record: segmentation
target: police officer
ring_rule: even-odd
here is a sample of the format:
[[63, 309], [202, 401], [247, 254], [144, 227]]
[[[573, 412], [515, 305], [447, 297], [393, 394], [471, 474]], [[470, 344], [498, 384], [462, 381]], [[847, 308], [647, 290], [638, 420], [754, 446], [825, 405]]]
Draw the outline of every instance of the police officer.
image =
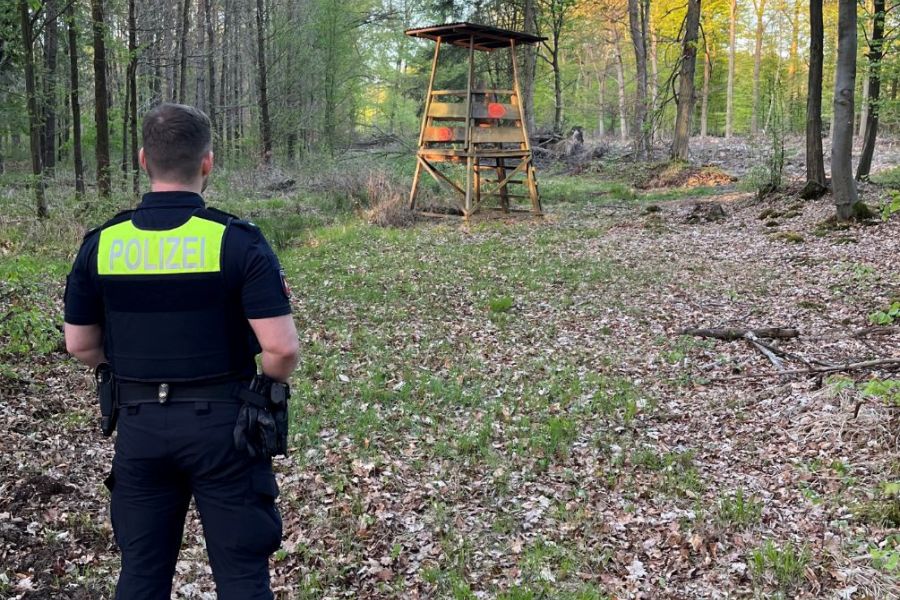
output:
[[[278, 492], [269, 457], [286, 451], [286, 416], [271, 403], [276, 399], [286, 406], [286, 381], [297, 363], [298, 341], [280, 265], [260, 231], [252, 224], [206, 206], [201, 196], [213, 166], [209, 117], [194, 107], [163, 103], [145, 116], [139, 161], [150, 177], [151, 190], [135, 210], [125, 211], [86, 235], [68, 279], [65, 300], [65, 335], [68, 352], [97, 370], [104, 399], [114, 398], [114, 413], [103, 415], [107, 435], [118, 417], [118, 432], [112, 470], [105, 483], [111, 492], [111, 519], [123, 560], [115, 597], [124, 600], [169, 600], [188, 503], [193, 495], [200, 515], [218, 596], [222, 600], [271, 599], [267, 558], [279, 547], [283, 525], [274, 502]], [[254, 357], [261, 352], [259, 375]]]

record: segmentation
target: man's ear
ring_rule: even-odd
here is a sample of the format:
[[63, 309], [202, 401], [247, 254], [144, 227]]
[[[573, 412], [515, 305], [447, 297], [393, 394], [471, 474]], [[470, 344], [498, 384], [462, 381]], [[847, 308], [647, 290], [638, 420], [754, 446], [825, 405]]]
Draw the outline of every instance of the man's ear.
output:
[[139, 163], [141, 167], [144, 171], [147, 171], [147, 165], [145, 153], [143, 147], [141, 147], [138, 152], [138, 157]]
[[214, 154], [211, 149], [204, 157], [201, 163], [201, 175], [204, 177], [208, 176], [211, 172], [213, 168], [214, 160]]

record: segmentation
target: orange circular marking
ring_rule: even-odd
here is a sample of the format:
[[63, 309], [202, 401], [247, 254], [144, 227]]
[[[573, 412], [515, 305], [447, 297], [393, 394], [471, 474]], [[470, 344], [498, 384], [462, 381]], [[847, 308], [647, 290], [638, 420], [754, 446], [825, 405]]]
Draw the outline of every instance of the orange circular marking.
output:
[[437, 129], [437, 136], [440, 141], [451, 141], [453, 138], [453, 133], [451, 127], [442, 127]]
[[488, 103], [487, 113], [490, 118], [500, 118], [506, 115], [506, 108], [502, 104], [498, 103]]

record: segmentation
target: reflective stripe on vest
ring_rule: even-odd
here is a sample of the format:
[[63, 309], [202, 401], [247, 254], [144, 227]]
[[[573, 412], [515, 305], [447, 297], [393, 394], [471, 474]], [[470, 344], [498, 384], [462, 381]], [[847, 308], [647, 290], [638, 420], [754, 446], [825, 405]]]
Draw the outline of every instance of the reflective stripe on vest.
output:
[[111, 226], [101, 231], [97, 255], [98, 275], [164, 275], [219, 272], [221, 268], [220, 254], [226, 225], [199, 217], [193, 216], [186, 222], [177, 228], [166, 230], [140, 230], [129, 220]]

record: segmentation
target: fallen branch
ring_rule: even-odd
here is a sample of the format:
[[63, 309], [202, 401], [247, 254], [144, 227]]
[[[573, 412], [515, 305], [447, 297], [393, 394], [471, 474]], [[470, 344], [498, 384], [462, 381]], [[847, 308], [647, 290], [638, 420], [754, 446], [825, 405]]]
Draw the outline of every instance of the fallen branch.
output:
[[884, 358], [878, 359], [819, 367], [812, 367], [805, 369], [801, 369], [781, 371], [774, 373], [755, 373], [712, 379], [710, 381], [722, 382], [761, 378], [772, 376], [805, 375], [821, 375], [831, 373], [884, 368], [891, 369], [896, 368], [900, 368], [900, 358]]
[[748, 331], [744, 333], [743, 338], [752, 346], [763, 354], [778, 370], [783, 372], [784, 370], [783, 362], [779, 359], [772, 347], [762, 343], [752, 331]]
[[800, 333], [797, 329], [776, 327], [769, 327], [767, 328], [750, 329], [730, 328], [687, 328], [679, 331], [677, 335], [689, 335], [697, 337], [710, 338], [714, 338], [729, 341], [747, 339], [747, 333], [751, 334], [757, 338], [768, 338], [787, 339], [799, 337]]

